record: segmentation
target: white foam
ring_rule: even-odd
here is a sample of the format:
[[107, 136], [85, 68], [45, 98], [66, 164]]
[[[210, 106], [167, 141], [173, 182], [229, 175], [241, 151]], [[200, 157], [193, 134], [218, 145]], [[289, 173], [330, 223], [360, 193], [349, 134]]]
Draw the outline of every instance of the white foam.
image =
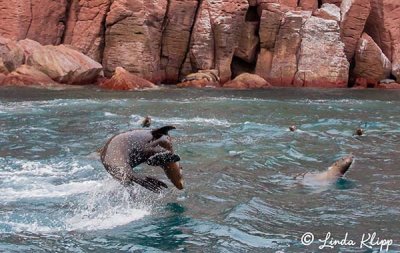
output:
[[[45, 163], [21, 160], [11, 161], [14, 166], [6, 165], [0, 172], [1, 191], [0, 200], [5, 202], [16, 201], [23, 199], [52, 198], [62, 197], [89, 192], [94, 187], [104, 183], [101, 181], [79, 177], [74, 177], [75, 174], [84, 172], [84, 175], [92, 176], [93, 167], [89, 165], [82, 166], [76, 162], [64, 161], [49, 164]], [[66, 181], [67, 178], [79, 178], [79, 180], [75, 179]]]
[[3, 169], [5, 170], [0, 172], [0, 179], [9, 182], [15, 180], [19, 181], [24, 178], [31, 180], [37, 179], [39, 177], [44, 177], [48, 178], [55, 177], [64, 178], [75, 174], [82, 171], [91, 171], [95, 169], [91, 166], [87, 165], [82, 166], [75, 162], [70, 163], [68, 162], [61, 162], [50, 164], [45, 164], [38, 162], [20, 160], [13, 163], [21, 169], [17, 170], [7, 167]]
[[191, 123], [195, 123], [203, 125], [212, 125], [229, 127], [232, 125], [229, 121], [221, 119], [211, 118], [206, 118], [196, 117], [187, 119], [183, 118], [175, 117], [171, 117], [173, 118], [154, 118], [155, 123], [156, 122], [172, 124], [183, 124], [183, 125]]
[[129, 117], [133, 119], [132, 120], [133, 125], [137, 125], [140, 126], [145, 118], [146, 117], [143, 117], [139, 115], [134, 114]]
[[2, 199], [7, 198], [14, 200], [23, 197], [27, 198], [64, 196], [82, 194], [68, 199], [69, 203], [68, 208], [61, 210], [53, 217], [48, 217], [53, 221], [51, 225], [47, 226], [41, 223], [45, 221], [37, 220], [35, 214], [31, 217], [27, 214], [22, 217], [16, 219], [13, 215], [4, 215], [0, 222], [0, 224], [11, 227], [12, 231], [14, 232], [51, 233], [62, 231], [93, 230], [98, 230], [111, 229], [116, 227], [125, 225], [151, 214], [153, 203], [156, 199], [153, 194], [148, 194], [149, 192], [138, 187], [134, 187], [130, 188], [130, 192], [115, 180], [108, 178], [108, 179], [97, 181], [89, 181], [77, 183], [73, 182], [57, 186], [44, 185], [39, 189], [33, 189], [21, 191], [16, 191], [13, 189], [2, 189]]
[[2, 223], [11, 227], [12, 227], [13, 231], [16, 232], [23, 232], [42, 233], [50, 233], [54, 232], [59, 231], [59, 229], [41, 225], [36, 221], [31, 223], [26, 223], [9, 221], [7, 222], [2, 222]]
[[116, 117], [120, 115], [109, 112], [104, 112], [104, 116], [107, 117]]
[[[49, 183], [31, 184], [22, 189], [6, 188], [1, 189], [0, 201], [4, 201], [8, 202], [13, 201], [17, 201], [22, 199], [49, 198], [63, 197], [90, 192], [93, 188], [102, 185], [102, 181], [86, 181], [82, 182], [72, 182], [64, 184], [58, 185], [53, 185]], [[14, 181], [18, 181], [17, 177]]]
[[[70, 231], [79, 230], [97, 230], [110, 229], [127, 224], [140, 219], [151, 213], [152, 201], [147, 199], [147, 192], [142, 192], [142, 189], [136, 187], [130, 188], [131, 193], [128, 192], [127, 189], [114, 180], [110, 179], [105, 182], [101, 187], [94, 188], [91, 194], [87, 195], [85, 199], [81, 199], [80, 204], [74, 211], [73, 215], [65, 220], [66, 230]], [[131, 194], [136, 195], [135, 199], [132, 199]]]
[[151, 213], [145, 210], [137, 209], [133, 208], [131, 209], [126, 209], [118, 211], [116, 210], [110, 210], [99, 215], [95, 217], [86, 217], [83, 215], [77, 215], [71, 218], [66, 220], [66, 231], [83, 230], [98, 230], [111, 229], [120, 226], [125, 225], [129, 223], [140, 219]]

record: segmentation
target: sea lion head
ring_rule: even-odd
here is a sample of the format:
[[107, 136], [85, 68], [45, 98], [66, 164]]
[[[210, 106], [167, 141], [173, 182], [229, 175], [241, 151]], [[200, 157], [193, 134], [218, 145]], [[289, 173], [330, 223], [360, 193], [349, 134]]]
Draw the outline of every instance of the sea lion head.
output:
[[334, 171], [341, 176], [345, 174], [348, 170], [353, 162], [354, 158], [354, 156], [352, 155], [347, 155], [336, 161], [329, 169]]
[[180, 162], [173, 162], [175, 163], [170, 163], [166, 165], [163, 166], [164, 171], [167, 176], [177, 189], [182, 190], [184, 187], [184, 182], [182, 174], [182, 168], [179, 163]]
[[362, 128], [357, 128], [355, 132], [356, 135], [361, 136], [363, 135], [364, 131]]
[[141, 124], [142, 127], [145, 128], [150, 127], [151, 123], [151, 118], [150, 116], [146, 116], [143, 120]]
[[[178, 161], [165, 164], [161, 166], [167, 176], [177, 189], [182, 190], [184, 187], [184, 182], [182, 174], [182, 167], [181, 167], [179, 162]], [[154, 143], [173, 153], [174, 153], [172, 141], [172, 138], [168, 135], [168, 131], [175, 129], [177, 129], [173, 126], [165, 126], [165, 127], [158, 129], [152, 131], [152, 135], [156, 140]]]

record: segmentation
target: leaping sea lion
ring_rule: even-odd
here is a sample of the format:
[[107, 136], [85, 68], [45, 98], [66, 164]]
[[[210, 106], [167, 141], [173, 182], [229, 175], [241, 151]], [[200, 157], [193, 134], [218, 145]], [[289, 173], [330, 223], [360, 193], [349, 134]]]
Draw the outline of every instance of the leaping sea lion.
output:
[[344, 175], [348, 170], [353, 162], [354, 158], [353, 155], [348, 155], [346, 156], [341, 158], [331, 165], [326, 171], [318, 173], [305, 173], [301, 175], [295, 177], [296, 179], [300, 179], [306, 184], [312, 184], [310, 185], [319, 184], [326, 184], [331, 183], [335, 181]]
[[168, 133], [171, 130], [176, 128], [172, 126], [166, 126], [156, 129], [137, 129], [118, 134], [110, 138], [104, 147], [101, 151], [101, 160], [106, 170], [116, 179], [125, 185], [131, 185], [135, 183], [139, 184], [147, 189], [157, 193], [168, 186], [164, 182], [152, 177], [138, 175], [131, 169], [145, 161], [148, 165], [162, 167], [164, 171], [173, 184], [179, 189], [183, 189], [183, 180], [181, 172], [181, 166], [179, 165], [180, 157], [174, 153], [172, 145], [172, 140]]

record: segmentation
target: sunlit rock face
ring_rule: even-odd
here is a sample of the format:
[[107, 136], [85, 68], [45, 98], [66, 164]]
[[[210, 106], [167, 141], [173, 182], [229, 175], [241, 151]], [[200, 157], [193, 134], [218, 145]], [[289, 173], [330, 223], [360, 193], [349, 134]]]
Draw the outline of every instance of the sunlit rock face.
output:
[[[44, 45], [55, 45], [64, 44], [79, 51], [101, 64], [105, 75], [110, 78], [118, 67], [156, 84], [164, 83], [171, 84], [180, 83], [186, 75], [203, 71], [217, 70], [219, 80], [211, 86], [219, 87], [243, 73], [256, 74], [275, 86], [347, 87], [352, 85], [357, 78], [365, 78], [369, 82], [383, 76], [400, 80], [400, 2], [396, 0], [185, 0], [157, 0], [153, 1], [119, 0], [27, 0], [11, 0], [0, 2], [0, 36], [11, 41], [10, 46], [18, 40], [30, 39]], [[2, 46], [0, 57], [0, 73], [9, 74], [24, 62], [20, 56], [27, 57], [16, 49], [6, 49]], [[361, 55], [361, 40], [366, 41], [365, 32], [369, 37], [367, 54]], [[374, 72], [368, 76], [364, 73], [376, 63], [382, 67], [376, 69], [381, 75]], [[194, 81], [193, 86], [209, 86], [208, 81]]]

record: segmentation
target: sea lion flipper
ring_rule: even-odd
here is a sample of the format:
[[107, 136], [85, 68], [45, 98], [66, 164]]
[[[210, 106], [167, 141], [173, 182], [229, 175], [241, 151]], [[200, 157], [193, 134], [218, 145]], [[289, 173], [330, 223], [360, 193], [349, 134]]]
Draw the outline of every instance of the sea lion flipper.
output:
[[148, 165], [153, 166], [162, 166], [166, 164], [172, 163], [180, 161], [180, 159], [179, 155], [167, 151], [167, 152], [158, 153], [150, 157], [146, 162]]
[[149, 177], [145, 177], [135, 176], [132, 181], [138, 184], [147, 189], [156, 193], [160, 193], [163, 188], [168, 188], [168, 186], [163, 182], [155, 178]]
[[158, 128], [151, 131], [152, 134], [155, 139], [158, 139], [164, 135], [168, 135], [168, 133], [171, 129], [172, 130], [177, 128], [173, 126], [163, 126], [165, 127]]

